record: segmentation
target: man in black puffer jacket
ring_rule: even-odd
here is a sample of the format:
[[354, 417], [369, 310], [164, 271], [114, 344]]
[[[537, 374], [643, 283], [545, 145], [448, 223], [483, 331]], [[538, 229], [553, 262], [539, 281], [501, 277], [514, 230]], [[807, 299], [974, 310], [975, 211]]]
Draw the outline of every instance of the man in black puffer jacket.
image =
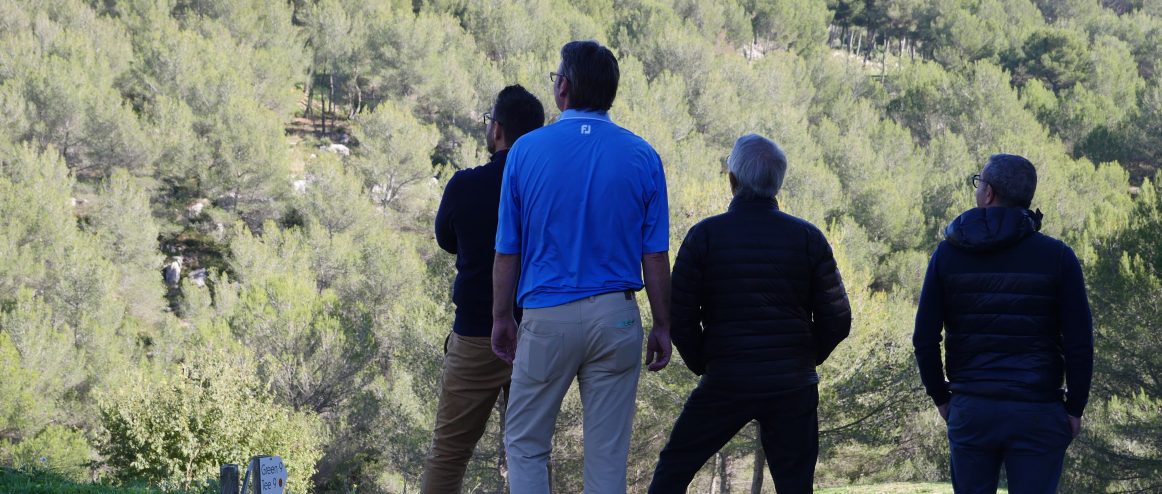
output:
[[[922, 382], [948, 426], [953, 484], [956, 494], [996, 492], [1000, 466], [1004, 464], [1011, 494], [1054, 493], [1061, 473], [1066, 447], [1081, 430], [1081, 417], [1088, 398], [1093, 366], [1093, 326], [1080, 265], [1073, 251], [1062, 242], [1039, 233], [1042, 215], [1029, 209], [1036, 187], [1036, 170], [1027, 159], [1013, 155], [992, 155], [981, 174], [973, 177], [978, 207], [965, 212], [945, 229], [946, 240], [938, 246], [929, 263], [918, 308], [913, 342]], [[946, 367], [942, 369], [940, 347], [942, 329], [945, 334]]]
[[851, 310], [832, 251], [821, 231], [810, 223], [779, 211], [775, 198], [786, 172], [785, 155], [774, 142], [751, 133], [738, 139], [728, 159], [730, 185], [734, 196], [727, 213], [705, 219], [690, 229], [679, 251], [672, 278], [672, 338], [688, 368], [703, 378], [690, 396], [659, 459], [649, 493], [683, 493], [701, 466], [751, 420], [759, 421], [761, 440], [778, 493], [812, 493], [814, 470], [818, 453], [817, 392], [818, 375], [815, 369], [850, 332]]

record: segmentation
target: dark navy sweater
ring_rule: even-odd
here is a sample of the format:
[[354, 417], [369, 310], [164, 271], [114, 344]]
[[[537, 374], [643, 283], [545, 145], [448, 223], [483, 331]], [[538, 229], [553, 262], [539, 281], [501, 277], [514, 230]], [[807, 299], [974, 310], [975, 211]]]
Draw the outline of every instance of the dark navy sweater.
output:
[[508, 150], [493, 153], [488, 164], [456, 172], [446, 186], [435, 220], [435, 234], [438, 245], [444, 250], [457, 256], [456, 262], [457, 274], [453, 288], [453, 301], [457, 307], [453, 330], [459, 335], [472, 337], [491, 336], [491, 311], [492, 271], [502, 175]]
[[[937, 406], [948, 402], [952, 393], [1018, 401], [1063, 401], [1070, 415], [1080, 417], [1088, 400], [1093, 368], [1093, 325], [1080, 264], [1073, 251], [1062, 242], [1037, 232], [1041, 217], [1021, 208], [970, 209], [951, 223], [945, 231], [946, 240], [938, 246], [930, 261], [919, 303], [913, 340], [921, 380]], [[945, 362], [941, 361], [940, 345], [944, 333]]]

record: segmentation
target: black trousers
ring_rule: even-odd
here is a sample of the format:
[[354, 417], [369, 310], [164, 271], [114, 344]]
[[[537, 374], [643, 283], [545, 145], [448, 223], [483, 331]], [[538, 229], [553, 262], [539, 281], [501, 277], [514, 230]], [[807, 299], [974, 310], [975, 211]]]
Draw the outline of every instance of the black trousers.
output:
[[691, 393], [662, 452], [648, 492], [652, 494], [684, 493], [699, 469], [751, 420], [758, 421], [761, 441], [776, 490], [780, 494], [812, 493], [814, 472], [818, 454], [818, 390], [816, 385], [790, 390], [773, 397], [760, 399], [740, 398], [736, 394], [720, 391], [702, 383]]

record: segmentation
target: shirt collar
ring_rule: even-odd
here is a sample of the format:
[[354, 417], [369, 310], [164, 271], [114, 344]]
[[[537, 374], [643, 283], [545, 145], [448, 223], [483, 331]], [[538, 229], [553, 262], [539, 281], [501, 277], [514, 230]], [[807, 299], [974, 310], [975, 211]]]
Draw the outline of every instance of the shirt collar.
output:
[[771, 209], [778, 210], [779, 206], [776, 198], [745, 198], [741, 196], [735, 196], [728, 207], [728, 211], [740, 209]]
[[505, 162], [509, 149], [505, 149], [503, 150], [497, 151], [490, 156], [489, 163], [496, 163], [498, 162], [503, 165]]
[[607, 111], [595, 111], [575, 109], [566, 109], [559, 116], [558, 121], [568, 119], [582, 118], [587, 119], [594, 119], [611, 122], [611, 118], [609, 116]]

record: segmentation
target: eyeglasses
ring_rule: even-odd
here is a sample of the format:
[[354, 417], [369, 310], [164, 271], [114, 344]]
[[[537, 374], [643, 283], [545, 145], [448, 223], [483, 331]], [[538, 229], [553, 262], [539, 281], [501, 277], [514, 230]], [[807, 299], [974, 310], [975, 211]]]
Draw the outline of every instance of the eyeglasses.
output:
[[495, 117], [490, 113], [492, 112], [485, 112], [483, 115], [483, 122], [485, 126], [488, 126], [490, 122], [495, 122], [497, 121]]
[[969, 177], [968, 183], [974, 188], [979, 188], [981, 183], [987, 183], [982, 179], [980, 174], [974, 174]]
[[559, 79], [566, 78], [567, 78], [567, 76], [563, 74], [555, 72], [550, 72], [549, 75], [550, 81], [554, 83], [557, 83]]

